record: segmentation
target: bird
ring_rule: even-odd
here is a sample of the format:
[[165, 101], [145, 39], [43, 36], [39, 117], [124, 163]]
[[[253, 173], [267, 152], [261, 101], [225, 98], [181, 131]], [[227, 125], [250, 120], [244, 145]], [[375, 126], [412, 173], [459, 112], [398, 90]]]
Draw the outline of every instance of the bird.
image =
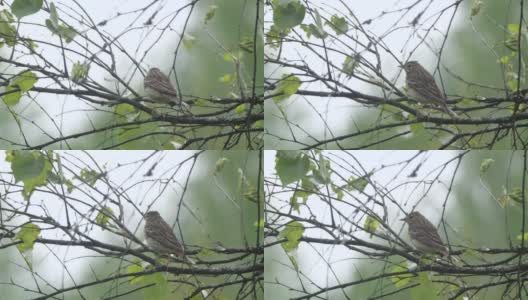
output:
[[189, 112], [190, 108], [188, 104], [184, 102], [178, 97], [177, 92], [167, 76], [158, 68], [152, 67], [148, 72], [144, 79], [144, 87], [145, 91], [149, 97], [156, 101], [160, 103], [166, 103], [171, 105], [179, 105], [182, 111]]
[[425, 104], [432, 104], [439, 107], [443, 111], [454, 117], [458, 117], [456, 113], [447, 106], [446, 98], [442, 91], [438, 87], [432, 75], [416, 61], [407, 61], [402, 67], [406, 73], [406, 82], [409, 92], [409, 96], [419, 102]]
[[157, 211], [149, 211], [144, 216], [145, 221], [144, 232], [147, 244], [151, 249], [163, 255], [173, 255], [180, 258], [184, 258], [184, 248], [173, 232], [171, 227], [166, 223]]
[[401, 220], [408, 224], [408, 231], [411, 241], [417, 250], [427, 254], [438, 254], [445, 257], [449, 253], [448, 249], [440, 237], [435, 226], [420, 213], [416, 211], [409, 213], [409, 214]]

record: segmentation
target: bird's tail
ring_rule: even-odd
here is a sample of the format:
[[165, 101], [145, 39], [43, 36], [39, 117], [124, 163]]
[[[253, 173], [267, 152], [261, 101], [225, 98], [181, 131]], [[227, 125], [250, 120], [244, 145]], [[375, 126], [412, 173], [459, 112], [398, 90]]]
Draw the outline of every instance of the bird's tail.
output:
[[181, 99], [178, 105], [180, 105], [181, 111], [185, 113], [186, 114], [191, 114], [191, 109], [190, 105], [182, 100]]
[[175, 107], [182, 112], [186, 114], [191, 114], [191, 108], [189, 104], [180, 99], [179, 101], [172, 101], [171, 104], [172, 107]]
[[442, 106], [442, 110], [448, 114], [452, 117], [458, 117], [458, 115], [445, 104]]

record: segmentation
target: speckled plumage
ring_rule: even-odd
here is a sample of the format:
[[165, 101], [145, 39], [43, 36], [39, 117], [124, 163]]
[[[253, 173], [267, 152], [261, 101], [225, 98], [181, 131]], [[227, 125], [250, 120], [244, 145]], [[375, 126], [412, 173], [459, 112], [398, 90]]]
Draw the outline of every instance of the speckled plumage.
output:
[[426, 104], [432, 104], [438, 106], [443, 111], [454, 117], [457, 117], [456, 113], [451, 110], [447, 105], [445, 96], [441, 90], [437, 86], [433, 76], [416, 61], [409, 61], [402, 66], [406, 73], [406, 82], [409, 92], [409, 96], [419, 102]]
[[448, 254], [448, 249], [443, 242], [439, 235], [435, 226], [430, 222], [420, 213], [415, 211], [411, 213], [401, 220], [406, 222], [408, 225], [408, 232], [412, 242], [416, 249], [424, 253], [437, 254], [444, 256]]
[[144, 215], [145, 220], [144, 233], [148, 246], [153, 250], [162, 254], [168, 255], [172, 254], [178, 257], [183, 257], [184, 253], [184, 248], [174, 234], [170, 226], [165, 222], [157, 211], [149, 211]]
[[176, 89], [175, 89], [167, 76], [157, 68], [151, 68], [144, 79], [144, 88], [149, 97], [156, 101], [173, 105], [178, 105], [182, 107], [182, 110], [187, 111], [189, 110], [189, 106], [185, 103], [178, 97]]

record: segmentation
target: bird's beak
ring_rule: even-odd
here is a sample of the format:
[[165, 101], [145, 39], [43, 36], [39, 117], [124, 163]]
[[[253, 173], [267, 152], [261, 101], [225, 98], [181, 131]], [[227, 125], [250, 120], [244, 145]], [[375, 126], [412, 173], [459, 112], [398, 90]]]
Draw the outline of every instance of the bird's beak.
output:
[[399, 220], [406, 222], [407, 221], [407, 217], [405, 217]]

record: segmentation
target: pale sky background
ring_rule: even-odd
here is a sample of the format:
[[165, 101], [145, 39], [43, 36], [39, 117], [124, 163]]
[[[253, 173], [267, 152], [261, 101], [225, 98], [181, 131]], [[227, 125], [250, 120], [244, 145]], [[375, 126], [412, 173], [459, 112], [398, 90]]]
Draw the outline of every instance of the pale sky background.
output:
[[[77, 280], [86, 276], [90, 263], [100, 262], [101, 258], [90, 259], [87, 255], [94, 255], [93, 251], [80, 247], [67, 247], [56, 245], [47, 246], [40, 244], [36, 244], [31, 256], [33, 261], [34, 271], [56, 286], [63, 286], [67, 287], [72, 284], [65, 270], [59, 266], [58, 260], [65, 262], [69, 272]], [[152, 177], [144, 177], [145, 166], [140, 172], [136, 172], [138, 164], [133, 164], [108, 173], [108, 177], [119, 186], [129, 187], [131, 182], [138, 182], [142, 180], [154, 180], [160, 176], [167, 177], [166, 172], [174, 172], [175, 165], [192, 156], [196, 151], [164, 151], [161, 156], [165, 157], [162, 164], [158, 164]], [[174, 211], [182, 191], [181, 187], [185, 182], [191, 163], [185, 163], [175, 177], [176, 182], [170, 183], [168, 188], [156, 202], [152, 209], [160, 211], [161, 215], [172, 225], [175, 219]], [[90, 151], [89, 154], [98, 162], [99, 166], [106, 165], [108, 170], [112, 170], [119, 164], [130, 163], [146, 157], [153, 151]], [[22, 256], [14, 246], [1, 251], [5, 254], [9, 254], [11, 260], [7, 267], [11, 270], [4, 275], [0, 281], [8, 282], [10, 276], [17, 282], [23, 285], [33, 282], [30, 272], [19, 270], [20, 266], [26, 266]], [[40, 204], [47, 208], [51, 215], [62, 223], [66, 225], [66, 217], [64, 213], [63, 203], [55, 197], [51, 200], [43, 193], [35, 192], [32, 196], [29, 212], [36, 211], [41, 215], [41, 209], [33, 207]], [[128, 196], [142, 209], [146, 211], [148, 205], [160, 192], [151, 181], [135, 185], [127, 191]], [[124, 203], [125, 221], [131, 231], [135, 231], [135, 236], [144, 241], [142, 216], [130, 206]], [[93, 227], [93, 231], [88, 234], [106, 243], [124, 246], [123, 240], [117, 239], [115, 235], [104, 232], [97, 227]], [[61, 230], [42, 230], [40, 236], [56, 239], [68, 239]], [[80, 151], [57, 151], [58, 153], [75, 161], [74, 157], [80, 157], [83, 162], [88, 162], [87, 156]], [[204, 168], [199, 159], [191, 176], [196, 178], [211, 170]], [[5, 160], [5, 152], [0, 150], [0, 169], [2, 173], [11, 171], [10, 166]], [[25, 203], [20, 194], [10, 194], [9, 198], [21, 203]], [[15, 223], [22, 223], [27, 221], [26, 217], [15, 218]], [[82, 193], [75, 191], [71, 194], [78, 198], [83, 199]], [[89, 209], [78, 204], [72, 204], [84, 211]], [[188, 190], [184, 199], [192, 198], [192, 194]], [[79, 220], [83, 226], [87, 220]], [[0, 291], [8, 286], [0, 285]], [[188, 217], [187, 213], [183, 213], [181, 217]], [[56, 256], [49, 253], [51, 248]], [[180, 233], [175, 226], [175, 234]], [[156, 160], [150, 160], [149, 166]], [[185, 224], [185, 218], [179, 221]], [[89, 165], [95, 166], [90, 161]], [[71, 220], [72, 224], [77, 221]]]
[[[258, 227], [258, 210], [255, 203], [248, 201], [247, 193], [255, 189], [259, 158], [257, 151], [128, 151], [101, 150], [97, 151], [53, 151], [60, 155], [64, 171], [70, 166], [73, 172], [65, 171], [64, 176], [72, 181], [75, 188], [71, 194], [67, 194], [69, 203], [76, 208], [76, 217], [70, 207], [70, 222], [90, 237], [109, 244], [123, 246], [130, 245], [131, 240], [102, 230], [90, 222], [96, 219], [97, 212], [91, 211], [96, 201], [102, 205], [111, 207], [114, 215], [119, 216], [121, 206], [123, 211], [122, 220], [126, 227], [140, 240], [144, 241], [144, 225], [142, 214], [149, 210], [158, 210], [187, 250], [196, 251], [221, 247], [237, 249], [255, 243]], [[36, 284], [31, 275], [37, 273], [56, 287], [74, 287], [70, 273], [77, 285], [127, 272], [126, 268], [136, 259], [130, 255], [113, 257], [87, 250], [83, 247], [36, 243], [32, 253], [26, 253], [33, 261], [33, 270], [28, 270], [21, 254], [12, 246], [1, 249], [0, 264], [3, 268], [0, 274], [0, 295], [4, 293], [15, 299], [26, 299], [29, 293], [21, 287], [35, 288]], [[61, 197], [45, 192], [54, 187], [61, 193], [59, 184], [42, 187], [44, 192], [33, 192], [27, 212], [42, 216], [48, 214], [63, 224], [67, 224]], [[88, 297], [112, 296], [138, 287], [126, 284], [127, 278], [83, 289], [84, 295]], [[105, 179], [96, 181], [97, 191], [73, 178], [87, 167], [97, 165], [108, 172]], [[22, 210], [28, 203], [23, 199], [19, 188], [6, 183], [2, 205], [6, 208], [7, 203]], [[71, 240], [62, 230], [50, 229], [48, 225], [36, 222], [41, 228], [40, 238]], [[13, 181], [10, 166], [5, 160], [5, 152], [0, 150], [0, 175], [5, 180]], [[14, 227], [28, 221], [27, 217], [17, 215], [7, 224]], [[174, 283], [176, 290], [170, 289], [177, 298], [187, 290]], [[144, 293], [140, 291], [126, 297], [132, 299], [142, 299]], [[36, 279], [40, 286], [48, 293], [52, 290], [40, 279]], [[78, 299], [74, 292], [64, 293], [64, 299]], [[228, 265], [245, 265], [247, 259], [241, 258]], [[229, 298], [236, 288], [227, 288], [221, 291]], [[215, 282], [217, 277], [204, 276], [203, 282]], [[0, 240], [0, 246], [10, 243], [13, 239], [8, 238]], [[222, 169], [217, 167], [218, 159], [225, 159]], [[201, 253], [202, 258], [214, 260], [216, 255], [206, 258], [207, 254]], [[242, 185], [241, 175], [248, 181]], [[138, 248], [138, 244], [132, 242], [131, 247]], [[218, 254], [218, 259], [223, 261], [223, 254]], [[9, 283], [12, 278], [19, 286]], [[188, 185], [184, 195], [183, 190], [188, 180]], [[119, 201], [120, 206], [110, 200]], [[147, 175], [150, 169], [153, 175]], [[7, 215], [3, 211], [4, 221]], [[148, 251], [145, 255], [154, 255]]]
[[[183, 9], [175, 18], [174, 13], [190, 1], [158, 1], [144, 14], [130, 13], [155, 1], [133, 0], [93, 0], [79, 2], [95, 23], [108, 20], [107, 24], [98, 28], [108, 36], [119, 37], [118, 42], [135, 60], [140, 61], [147, 50], [148, 52], [141, 66], [145, 69], [156, 66], [168, 74], [172, 66], [172, 58], [169, 53], [175, 50], [182, 33], [183, 25], [190, 8]], [[24, 123], [24, 133], [31, 143], [42, 139], [42, 132], [51, 132], [57, 137], [57, 125], [65, 136], [85, 129], [96, 116], [91, 105], [79, 100], [75, 96], [38, 93], [32, 92], [32, 96], [37, 98], [40, 108], [25, 96], [13, 109], [37, 125], [33, 126]], [[41, 12], [22, 18], [24, 24], [20, 27], [20, 35], [39, 38], [55, 45], [60, 45], [59, 37], [51, 35], [48, 29], [43, 25], [49, 16], [47, 12]], [[113, 51], [118, 74], [127, 80], [134, 74], [129, 84], [141, 94], [143, 93], [143, 76], [137, 72], [133, 73], [135, 66], [131, 64], [129, 58], [114, 46]], [[108, 73], [92, 63], [89, 73], [90, 78], [114, 91], [124, 89]], [[207, 9], [197, 9], [201, 7], [206, 7], [216, 2], [210, 0], [199, 2], [191, 16], [187, 30], [201, 28], [207, 31], [212, 30], [202, 23]], [[55, 1], [59, 16], [70, 22], [78, 29], [86, 29], [70, 18], [68, 14], [76, 15], [81, 10], [73, 1]], [[39, 43], [38, 51], [57, 66], [63, 66], [63, 59], [60, 49]], [[144, 26], [143, 23], [150, 17], [157, 7], [163, 7], [156, 16], [157, 21], [163, 20], [158, 29], [162, 28], [167, 22], [171, 22], [170, 29], [165, 31], [158, 40], [160, 30], [152, 34], [153, 26]], [[193, 49], [205, 49], [213, 56], [223, 52], [222, 48], [212, 49], [207, 43], [218, 40], [213, 32], [208, 40], [194, 40]], [[179, 72], [188, 68], [188, 58], [193, 53], [180, 46], [177, 63]], [[78, 37], [73, 41], [65, 46], [85, 54], [86, 41]], [[19, 135], [19, 129], [15, 121], [6, 123], [4, 134]], [[70, 71], [75, 62], [85, 62], [85, 58], [69, 52], [67, 64]], [[0, 72], [11, 74], [21, 71], [21, 69], [7, 68], [4, 64]], [[53, 81], [41, 79], [35, 85], [41, 87], [50, 87]], [[107, 54], [99, 52], [98, 58], [110, 65], [112, 61]], [[90, 30], [89, 37], [99, 45], [103, 44], [98, 35]], [[31, 56], [23, 56], [17, 59], [23, 62], [35, 64]], [[1, 50], [5, 56], [9, 56], [11, 50], [4, 46]], [[96, 109], [108, 111], [114, 109], [96, 105]], [[64, 7], [71, 7], [72, 10], [63, 11]], [[90, 45], [90, 50], [95, 51], [94, 45]], [[72, 89], [79, 88], [73, 84]], [[117, 12], [122, 14], [116, 18]]]
[[[361, 254], [355, 253], [343, 246], [301, 243], [298, 249], [292, 253], [297, 260], [303, 278], [308, 278], [322, 287], [336, 285], [335, 278], [347, 278], [354, 273], [353, 264], [360, 263], [350, 258], [361, 258]], [[397, 173], [402, 167], [392, 167], [376, 173], [370, 178], [379, 185], [384, 187], [391, 191], [391, 196], [402, 205], [404, 210], [409, 212], [418, 199], [426, 193], [422, 183], [398, 186], [402, 183], [413, 181], [406, 176], [413, 170], [409, 167], [397, 177]], [[448, 175], [452, 175], [457, 163], [451, 162], [438, 180], [442, 183], [436, 182], [416, 209], [421, 212], [435, 225], [439, 224], [442, 211], [442, 205], [447, 193], [447, 188], [451, 179]], [[383, 151], [351, 151], [367, 172], [379, 169], [381, 165], [390, 165], [396, 162], [401, 162], [412, 157], [418, 151]], [[283, 280], [286, 286], [295, 286], [299, 284], [296, 272], [291, 268], [291, 263], [280, 246], [277, 245], [268, 249], [265, 260], [271, 259], [275, 265], [275, 271], [282, 270], [282, 272], [274, 273], [275, 278], [266, 278], [267, 281]], [[417, 180], [424, 178], [425, 174], [433, 172], [430, 179], [437, 174], [435, 170], [460, 152], [454, 151], [431, 151], [410, 165], [415, 166], [418, 161], [427, 160], [420, 169]], [[407, 228], [400, 219], [404, 216], [397, 207], [388, 203], [389, 223], [396, 232], [407, 240]], [[307, 201], [311, 212], [317, 215], [319, 221], [330, 224], [330, 214], [327, 206], [312, 195]], [[275, 176], [275, 151], [265, 151], [265, 177]], [[475, 187], [471, 198], [494, 205], [494, 201], [484, 189]], [[277, 193], [271, 201], [274, 207], [280, 207], [278, 197], [283, 205], [291, 197], [291, 193]], [[456, 194], [452, 192], [449, 197], [446, 215], [456, 216], [456, 211], [450, 211], [450, 207], [458, 201], [468, 201], [472, 199], [456, 199]], [[358, 166], [342, 151], [322, 151], [327, 156], [333, 156], [340, 157], [350, 162], [354, 166]], [[305, 231], [305, 236], [329, 238], [326, 232], [311, 229]], [[345, 205], [341, 206], [334, 201], [337, 210], [346, 215], [352, 212], [352, 208]], [[309, 212], [301, 207], [301, 213], [295, 213], [302, 217], [309, 217]], [[362, 232], [353, 235], [369, 240], [368, 234]], [[464, 168], [460, 168], [457, 174], [457, 179], [465, 176]], [[345, 195], [343, 202], [350, 201], [356, 203], [350, 196]], [[283, 208], [283, 213], [288, 213], [290, 207], [286, 204]], [[475, 164], [471, 169], [478, 171], [479, 165]], [[372, 188], [367, 186], [366, 192], [372, 194]], [[345, 177], [352, 175], [347, 172], [342, 172]], [[327, 262], [333, 263], [331, 272]], [[332, 162], [332, 167], [339, 168], [336, 164]], [[454, 187], [456, 187], [459, 180], [455, 180]], [[305, 284], [310, 285], [306, 280]]]
[[[436, 20], [438, 12], [456, 1], [427, 1], [417, 2], [413, 10], [407, 14], [400, 12], [389, 13], [380, 18], [381, 12], [394, 11], [409, 6], [417, 1], [406, 0], [402, 1], [343, 1], [362, 22], [373, 18], [373, 23], [362, 25], [377, 38], [383, 37], [383, 43], [400, 61], [417, 60], [432, 73], [438, 59], [432, 51], [423, 42], [409, 59], [410, 53], [421, 41], [425, 29], [416, 32], [409, 24], [417, 14], [427, 7], [427, 11], [420, 20], [428, 24]], [[320, 115], [336, 136], [350, 131], [350, 120], [369, 109], [349, 99], [342, 98], [299, 96], [294, 95], [281, 103], [290, 122], [297, 124], [304, 130], [319, 138], [323, 137], [325, 128]], [[321, 58], [316, 56], [299, 45], [287, 43], [280, 49], [282, 58], [286, 57], [308, 65], [319, 74], [327, 74], [327, 67]], [[403, 88], [405, 77], [397, 61], [380, 47], [378, 48], [381, 59], [382, 73], [399, 87]], [[316, 9], [326, 17], [334, 14], [351, 18], [344, 6], [337, 0], [316, 0], [310, 2], [311, 8]], [[273, 101], [266, 101], [267, 120], [272, 120], [277, 123], [268, 122], [266, 127], [277, 131], [277, 135], [290, 137], [283, 125], [283, 117]], [[354, 90], [369, 94], [380, 94], [379, 90], [372, 91], [372, 87], [360, 81], [352, 79], [347, 81], [342, 78], [337, 78]], [[443, 35], [432, 29], [428, 36], [427, 42], [436, 53], [441, 46]], [[458, 26], [470, 26], [467, 12], [459, 10], [451, 25], [453, 33]], [[265, 68], [265, 75], [277, 78], [292, 71], [287, 68], [277, 69], [275, 65]], [[448, 26], [453, 10], [451, 7], [434, 26], [442, 31]], [[301, 84], [300, 89], [327, 91], [327, 87], [318, 82]], [[328, 51], [328, 60], [340, 67], [344, 61], [344, 56]], [[446, 41], [445, 50], [456, 51], [456, 37], [452, 33]], [[350, 51], [328, 37], [326, 41], [328, 46], [340, 49], [346, 53]], [[276, 149], [280, 143], [283, 150], [287, 143], [271, 139], [274, 143], [266, 143], [266, 149]], [[309, 24], [315, 22], [307, 12], [303, 24]], [[265, 19], [268, 28], [272, 21], [272, 14], [268, 13]], [[364, 58], [374, 63], [374, 56], [363, 52]], [[456, 69], [457, 62], [454, 58], [447, 67]], [[321, 40], [313, 37], [308, 40], [321, 45]], [[293, 127], [299, 138], [306, 134]], [[273, 57], [270, 53], [277, 53], [268, 47], [265, 52]], [[443, 52], [444, 58], [451, 53], [447, 51]], [[319, 48], [315, 48], [321, 56], [323, 51]], [[337, 36], [347, 42], [351, 39]], [[305, 36], [299, 27], [296, 31]], [[364, 38], [360, 38], [365, 44], [369, 44]], [[402, 24], [407, 25], [406, 28], [401, 28]], [[350, 34], [356, 37], [352, 29]], [[461, 91], [448, 91], [453, 93]], [[300, 72], [294, 69], [294, 73]]]

